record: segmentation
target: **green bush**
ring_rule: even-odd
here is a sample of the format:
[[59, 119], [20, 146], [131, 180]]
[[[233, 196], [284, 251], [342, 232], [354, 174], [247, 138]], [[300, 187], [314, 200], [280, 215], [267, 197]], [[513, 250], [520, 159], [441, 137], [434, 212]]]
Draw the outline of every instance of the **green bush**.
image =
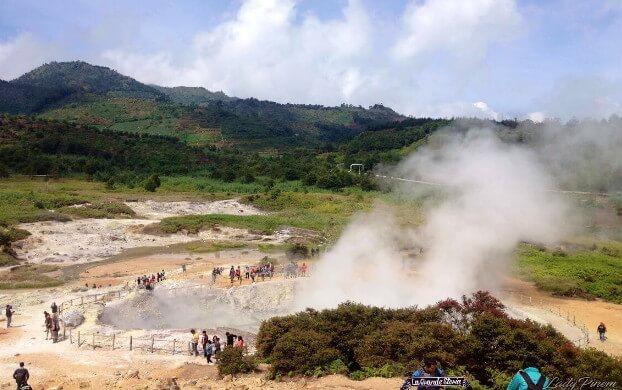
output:
[[547, 376], [560, 378], [585, 375], [588, 371], [596, 379], [622, 382], [622, 360], [593, 350], [579, 349], [553, 328], [530, 321], [517, 320], [507, 316], [501, 303], [485, 291], [458, 300], [447, 300], [427, 308], [386, 309], [351, 303], [342, 304], [335, 309], [318, 311], [310, 309], [290, 316], [275, 317], [263, 322], [257, 336], [257, 354], [272, 365], [271, 377], [290, 373], [317, 376], [333, 373], [347, 373], [354, 379], [364, 379], [371, 376], [392, 377], [417, 368], [424, 357], [435, 357], [447, 371], [471, 378], [478, 388], [498, 388], [506, 383], [528, 357], [536, 359]]
[[157, 188], [161, 186], [161, 181], [158, 175], [151, 175], [143, 184], [143, 188], [147, 191], [151, 192], [155, 192]]
[[234, 375], [242, 373], [250, 373], [256, 370], [258, 364], [254, 356], [246, 354], [244, 349], [229, 347], [221, 351], [218, 356], [218, 371], [221, 376], [227, 375], [229, 374]]

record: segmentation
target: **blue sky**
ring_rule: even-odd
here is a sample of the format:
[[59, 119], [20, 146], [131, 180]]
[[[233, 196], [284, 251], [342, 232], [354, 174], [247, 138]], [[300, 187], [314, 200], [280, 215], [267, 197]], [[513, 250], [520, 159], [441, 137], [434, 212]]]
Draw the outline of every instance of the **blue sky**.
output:
[[387, 1], [357, 0], [210, 0], [68, 1], [0, 0], [0, 79], [12, 79], [45, 62], [78, 59], [107, 66], [147, 83], [200, 86], [238, 96], [300, 103], [369, 105], [380, 102], [408, 115], [515, 117], [595, 117], [599, 118], [622, 113], [622, 0], [403, 0]]

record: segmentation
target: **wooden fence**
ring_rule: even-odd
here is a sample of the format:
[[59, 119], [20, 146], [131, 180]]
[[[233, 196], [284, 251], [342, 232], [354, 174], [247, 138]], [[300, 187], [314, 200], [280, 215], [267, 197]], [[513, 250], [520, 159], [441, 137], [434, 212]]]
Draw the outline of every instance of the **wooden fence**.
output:
[[524, 304], [540, 308], [567, 321], [568, 324], [581, 332], [581, 337], [571, 341], [576, 345], [582, 347], [587, 347], [590, 342], [590, 333], [585, 323], [582, 322], [576, 318], [576, 314], [568, 311], [563, 311], [560, 306], [555, 307], [545, 306], [542, 299], [535, 299], [530, 296], [522, 294], [513, 294], [518, 301]]
[[79, 331], [74, 331], [70, 329], [68, 333], [68, 338], [71, 344], [75, 344], [79, 347], [86, 346], [95, 350], [99, 348], [109, 350], [125, 350], [132, 351], [137, 350], [145, 352], [153, 353], [157, 352], [171, 354], [190, 353], [192, 345], [188, 342], [182, 342], [175, 339], [159, 339], [154, 336], [148, 337], [137, 337], [113, 334], [111, 335], [105, 335], [97, 333], [86, 333]]
[[120, 299], [125, 296], [129, 294], [131, 290], [116, 290], [103, 293], [91, 294], [76, 298], [72, 299], [62, 302], [59, 306], [59, 313], [62, 314], [64, 310], [77, 306], [83, 307], [84, 305], [96, 303], [106, 303], [116, 299]]

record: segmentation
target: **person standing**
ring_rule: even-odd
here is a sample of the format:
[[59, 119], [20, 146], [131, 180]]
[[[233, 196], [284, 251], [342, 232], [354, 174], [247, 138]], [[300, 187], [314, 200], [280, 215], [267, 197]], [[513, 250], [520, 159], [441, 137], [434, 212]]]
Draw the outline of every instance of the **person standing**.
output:
[[243, 349], [245, 345], [244, 342], [243, 338], [242, 336], [238, 336], [237, 339], [234, 344], [234, 347], [241, 348]]
[[[422, 366], [411, 374], [411, 378], [437, 377], [445, 377], [446, 375], [443, 370], [438, 367], [438, 361], [433, 358], [424, 359]], [[418, 390], [436, 390], [441, 388], [437, 386], [418, 386]], [[402, 388], [407, 385], [406, 383]]]
[[217, 360], [221, 351], [221, 345], [220, 340], [218, 336], [214, 335], [213, 340], [213, 355], [215, 360]]
[[229, 332], [226, 332], [226, 343], [227, 347], [233, 347], [234, 345], [235, 340], [237, 339], [237, 335], [235, 335]]
[[52, 331], [52, 318], [48, 312], [46, 311], [44, 311], [44, 323], [46, 330], [46, 339], [47, 341], [50, 336]]
[[597, 326], [597, 331], [599, 335], [599, 340], [602, 342], [604, 342], [606, 338], [605, 335], [607, 329], [604, 323], [602, 322], [601, 321], [598, 327]]
[[191, 355], [194, 354], [194, 356], [198, 356], [198, 352], [199, 334], [194, 330], [196, 329], [191, 329], [190, 334], [191, 332], [191, 344], [192, 348]]
[[527, 359], [523, 365], [523, 369], [518, 371], [514, 376], [508, 385], [507, 390], [521, 390], [534, 389], [539, 390], [548, 389], [551, 381], [541, 373], [539, 368], [534, 359]]
[[52, 313], [57, 313], [58, 311], [58, 307], [54, 301], [53, 304], [51, 306]]
[[29, 374], [28, 370], [24, 367], [24, 362], [20, 362], [19, 364], [19, 368], [14, 371], [13, 378], [15, 379], [17, 386], [17, 390], [20, 390], [22, 387], [27, 385], [27, 381], [29, 380]]
[[59, 334], [60, 328], [60, 320], [57, 312], [52, 313], [52, 335], [53, 343], [57, 343], [58, 341]]
[[12, 317], [15, 311], [13, 310], [12, 306], [7, 304], [6, 306], [5, 313], [7, 320], [7, 328], [11, 327], [12, 321]]
[[235, 276], [235, 270], [233, 265], [232, 265], [229, 271], [230, 282], [232, 286]]

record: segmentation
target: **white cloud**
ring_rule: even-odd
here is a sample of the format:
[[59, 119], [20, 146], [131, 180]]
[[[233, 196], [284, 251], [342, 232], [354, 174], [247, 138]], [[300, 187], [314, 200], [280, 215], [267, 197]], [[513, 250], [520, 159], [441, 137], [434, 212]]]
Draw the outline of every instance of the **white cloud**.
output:
[[460, 57], [461, 60], [476, 60], [482, 57], [491, 43], [504, 41], [514, 35], [521, 22], [521, 17], [514, 0], [472, 0], [468, 1], [438, 0], [421, 2], [412, 0], [403, 17], [403, 34], [393, 48], [393, 54], [398, 58], [404, 59], [418, 56], [439, 50], [446, 50]]
[[11, 80], [36, 67], [47, 61], [55, 60], [59, 60], [62, 52], [57, 46], [47, 45], [37, 40], [32, 34], [23, 34], [4, 42], [0, 41], [0, 79], [7, 80]]
[[492, 119], [497, 120], [499, 119], [499, 114], [496, 112], [491, 108], [489, 106], [487, 103], [481, 101], [479, 102], [473, 103], [473, 106], [479, 110], [483, 113], [488, 117]]
[[527, 117], [528, 119], [534, 122], [539, 123], [544, 122], [544, 121], [546, 118], [545, 114], [542, 112], [532, 112], [527, 115]]
[[[447, 0], [427, 0], [420, 8], [414, 0], [405, 11], [404, 21], [424, 18], [427, 23], [415, 29], [409, 24], [390, 33], [379, 23], [372, 19], [368, 11], [359, 0], [349, 0], [338, 19], [322, 20], [312, 14], [300, 15], [293, 0], [245, 0], [234, 17], [200, 33], [179, 52], [139, 53], [118, 49], [105, 51], [101, 57], [110, 66], [141, 81], [166, 85], [198, 85], [242, 97], [254, 97], [282, 102], [315, 103], [334, 105], [344, 102], [366, 105], [382, 103], [407, 114], [443, 116], [467, 115], [490, 116], [457, 97], [430, 97], [430, 80], [440, 76], [444, 85], [453, 85], [456, 79], [466, 78], [468, 72], [452, 62], [448, 71], [433, 69], [434, 77], [417, 72], [428, 61], [412, 55], [423, 50], [433, 52], [438, 49], [454, 52], [463, 58], [476, 47], [470, 64], [480, 61], [489, 44], [506, 39], [521, 20], [513, 0], [494, 2], [478, 0], [467, 7], [460, 2], [451, 2], [457, 7], [450, 7]], [[416, 43], [415, 50], [408, 49], [408, 56], [392, 56], [396, 47], [407, 47], [414, 39]], [[458, 18], [456, 28], [446, 21]]]
[[241, 96], [253, 96], [280, 101], [301, 101], [322, 102], [328, 99], [334, 104], [357, 95], [367, 79], [358, 64], [368, 55], [371, 30], [367, 13], [358, 1], [350, 1], [343, 11], [342, 19], [324, 22], [311, 15], [304, 18], [301, 24], [296, 24], [294, 3], [289, 0], [248, 0], [242, 5], [234, 19], [225, 22], [208, 31], [197, 34], [189, 49], [192, 53], [192, 60], [187, 63], [176, 63], [174, 56], [165, 53], [141, 55], [112, 50], [103, 53], [103, 58], [120, 71], [134, 76], [142, 81], [172, 85], [200, 85]]

